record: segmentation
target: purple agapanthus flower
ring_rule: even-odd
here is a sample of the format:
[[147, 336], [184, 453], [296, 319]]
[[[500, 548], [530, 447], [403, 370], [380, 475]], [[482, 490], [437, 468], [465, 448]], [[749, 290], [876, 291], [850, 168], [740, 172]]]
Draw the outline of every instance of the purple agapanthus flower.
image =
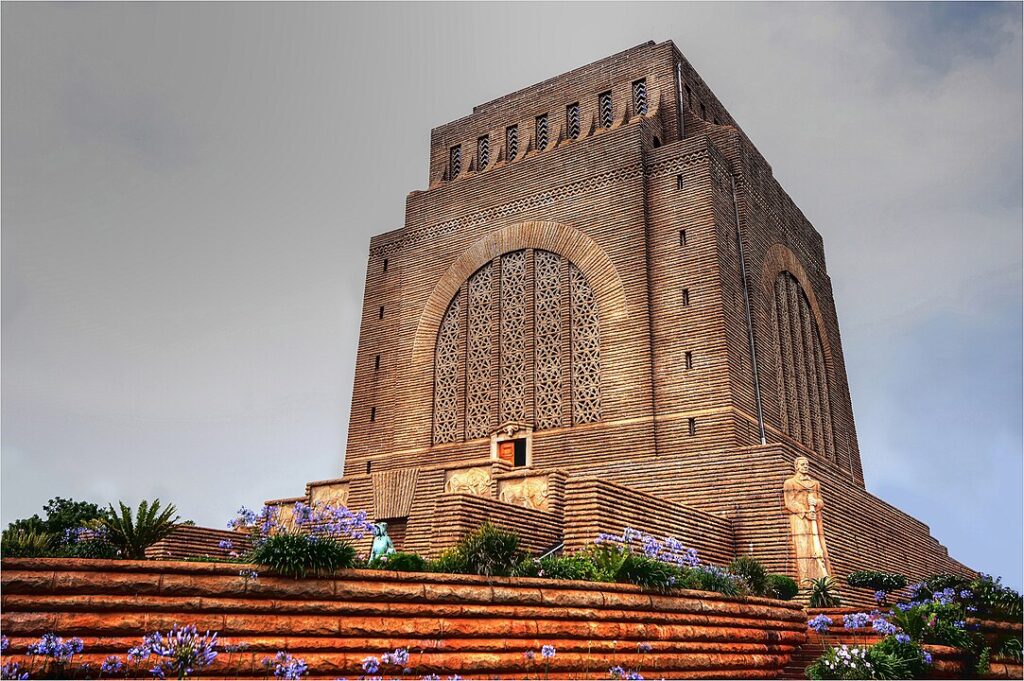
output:
[[894, 635], [899, 632], [899, 628], [884, 618], [880, 617], [872, 620], [871, 624], [874, 631], [885, 636]]
[[0, 667], [0, 679], [24, 680], [29, 679], [29, 672], [20, 666], [19, 662], [10, 662]]
[[362, 669], [367, 674], [375, 674], [379, 671], [380, 665], [380, 660], [375, 657], [371, 656], [365, 658], [362, 662]]
[[10, 646], [10, 640], [5, 634], [0, 637], [0, 652], [7, 652]]
[[105, 674], [117, 674], [121, 672], [125, 665], [119, 657], [112, 655], [104, 659], [100, 667], [101, 672]]
[[195, 625], [179, 626], [175, 623], [167, 634], [153, 632], [145, 637], [142, 646], [129, 651], [129, 657], [132, 658], [132, 651], [136, 651], [140, 660], [148, 658], [150, 654], [158, 658], [158, 662], [149, 672], [160, 679], [170, 675], [180, 678], [188, 677], [212, 664], [218, 654], [216, 650], [218, 634], [208, 632], [200, 635]]
[[278, 651], [274, 659], [265, 661], [265, 666], [274, 665], [274, 677], [280, 679], [300, 679], [308, 673], [308, 666], [303, 659], [296, 658], [284, 651]]
[[807, 622], [808, 627], [819, 634], [823, 634], [828, 632], [832, 622], [831, 618], [827, 615], [823, 614], [819, 614]]
[[53, 633], [47, 633], [42, 636], [38, 642], [29, 646], [27, 650], [29, 654], [51, 658], [55, 661], [61, 663], [69, 662], [74, 655], [81, 652], [85, 648], [81, 639], [76, 637], [65, 640]]
[[910, 643], [911, 638], [907, 633], [900, 632], [895, 635], [896, 641], [902, 644]]
[[648, 642], [640, 642], [638, 645], [638, 652], [646, 654], [651, 652], [653, 650], [653, 646]]
[[851, 629], [867, 627], [870, 621], [870, 616], [866, 613], [860, 612], [862, 613], [853, 613], [844, 615], [844, 628]]
[[541, 654], [544, 659], [550, 659], [556, 656], [556, 650], [554, 646], [550, 645], [544, 645], [541, 649]]
[[405, 648], [399, 648], [390, 653], [386, 653], [382, 655], [382, 663], [387, 664], [396, 665], [404, 667], [408, 662], [409, 658], [408, 650]]

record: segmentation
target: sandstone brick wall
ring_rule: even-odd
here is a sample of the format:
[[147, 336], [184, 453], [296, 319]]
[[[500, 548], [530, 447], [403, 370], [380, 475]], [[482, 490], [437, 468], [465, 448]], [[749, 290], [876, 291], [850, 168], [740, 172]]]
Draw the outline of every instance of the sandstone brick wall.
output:
[[[706, 512], [720, 514], [730, 519], [737, 553], [752, 555], [765, 562], [772, 571], [795, 575], [794, 558], [790, 542], [788, 520], [783, 508], [782, 487], [784, 480], [792, 474], [794, 460], [802, 451], [784, 444], [733, 449], [726, 458], [712, 451], [703, 455], [667, 456], [648, 461], [642, 469], [635, 471], [631, 484], [647, 493], [697, 507]], [[928, 526], [869, 493], [844, 475], [814, 464], [810, 473], [820, 481], [826, 505], [824, 512], [824, 529], [834, 575], [842, 588], [847, 574], [856, 570], [888, 570], [906, 574], [913, 580], [942, 572], [971, 573], [969, 569], [949, 556], [947, 549], [931, 536]], [[860, 590], [851, 590], [846, 596], [851, 604], [870, 605], [870, 595]], [[594, 474], [609, 478], [621, 476], [622, 472], [612, 469], [597, 469]]]
[[579, 549], [593, 543], [600, 532], [618, 535], [627, 527], [643, 531], [660, 538], [672, 536], [688, 547], [697, 549], [701, 561], [724, 565], [736, 555], [731, 522], [726, 518], [650, 495], [597, 478], [572, 478], [566, 488], [565, 541], [567, 550]]
[[464, 536], [487, 523], [516, 532], [520, 537], [522, 547], [535, 555], [554, 548], [562, 541], [562, 517], [553, 513], [511, 505], [497, 500], [466, 494], [445, 494], [440, 496], [435, 510], [437, 520], [433, 526], [432, 553], [436, 554], [440, 549], [454, 545]]
[[[180, 525], [174, 529], [170, 535], [147, 548], [145, 553], [148, 559], [171, 560], [193, 557], [229, 558], [232, 551], [242, 554], [251, 549], [251, 541], [246, 534], [232, 531], [185, 525]], [[221, 548], [219, 543], [224, 540], [231, 540], [233, 548], [229, 549]]]
[[[284, 649], [308, 662], [313, 679], [361, 676], [363, 658], [407, 646], [413, 678], [431, 673], [458, 674], [466, 678], [519, 678], [546, 674], [551, 677], [607, 678], [609, 668], [618, 664], [656, 678], [775, 678], [806, 638], [804, 613], [798, 605], [764, 599], [736, 599], [700, 592], [683, 592], [670, 596], [649, 595], [629, 585], [404, 573], [349, 571], [327, 579], [291, 580], [262, 575], [255, 581], [240, 578], [237, 565], [160, 562], [6, 559], [2, 562], [2, 624], [15, 660], [43, 633], [82, 637], [86, 651], [75, 660], [98, 665], [107, 654], [123, 654], [147, 632], [186, 623], [219, 632], [221, 646], [245, 644], [244, 653], [221, 653], [205, 676], [266, 677], [259, 661]], [[547, 670], [541, 661], [527, 662], [523, 652], [553, 644], [557, 651]], [[638, 653], [640, 642], [650, 642], [652, 653]], [[399, 670], [384, 669], [389, 676], [402, 674]]]

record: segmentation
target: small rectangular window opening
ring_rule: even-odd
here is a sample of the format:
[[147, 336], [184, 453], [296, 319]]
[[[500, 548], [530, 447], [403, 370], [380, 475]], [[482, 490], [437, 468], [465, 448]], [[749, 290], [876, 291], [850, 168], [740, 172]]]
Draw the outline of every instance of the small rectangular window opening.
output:
[[682, 190], [684, 187], [684, 177], [681, 173], [676, 176], [676, 186], [677, 190]]
[[687, 234], [685, 229], [679, 231], [679, 246], [683, 246], [687, 245]]
[[388, 259], [384, 259], [383, 262], [383, 272], [387, 272], [388, 270], [388, 266], [389, 262]]
[[605, 128], [609, 128], [613, 125], [612, 91], [607, 91], [599, 95], [599, 114], [601, 125]]
[[370, 421], [373, 422], [376, 420], [376, 407], [371, 407], [370, 417]]
[[375, 357], [374, 368], [375, 371], [380, 369], [380, 356], [378, 353]]
[[379, 319], [383, 319], [384, 317], [384, 307], [383, 305], [379, 307]]
[[687, 106], [692, 109], [693, 105], [692, 100], [692, 92], [690, 87], [686, 84], [685, 88], [687, 100]]
[[685, 369], [693, 369], [693, 355], [692, 351], [687, 351], [685, 354]]
[[579, 138], [580, 134], [580, 116], [579, 103], [577, 102], [567, 106], [566, 111], [567, 131], [568, 137], [575, 140]]
[[691, 437], [696, 435], [696, 418], [688, 418], [688, 432]]
[[506, 129], [506, 138], [507, 160], [510, 161], [514, 160], [518, 152], [518, 126], [511, 126]]
[[367, 460], [366, 465], [366, 474], [370, 474], [372, 470], [372, 462]]
[[461, 145], [456, 145], [450, 149], [449, 180], [452, 180], [458, 177], [461, 172]]
[[478, 170], [484, 170], [489, 162], [489, 136], [483, 136], [478, 138], [477, 147]]
[[646, 79], [640, 79], [632, 83], [634, 111], [635, 115], [646, 115], [648, 112], [648, 102], [646, 86]]
[[700, 104], [701, 118], [705, 120], [707, 119], [707, 114], [705, 105], [702, 103]]
[[689, 306], [690, 302], [690, 297], [688, 289], [683, 289], [682, 294], [682, 302], [683, 306]]

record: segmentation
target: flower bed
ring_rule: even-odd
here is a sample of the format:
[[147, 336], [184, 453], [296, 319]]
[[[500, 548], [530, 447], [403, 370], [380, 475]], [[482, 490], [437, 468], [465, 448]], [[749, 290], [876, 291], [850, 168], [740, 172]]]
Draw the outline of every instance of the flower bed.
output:
[[[802, 652], [802, 659], [807, 662], [831, 647], [842, 647], [864, 649], [881, 642], [888, 633], [885, 628], [875, 623], [886, 621], [876, 618], [865, 618], [866, 613], [852, 608], [808, 609], [809, 626], [807, 642]], [[928, 655], [932, 665], [924, 678], [962, 678], [964, 673], [964, 651], [945, 645], [924, 644], [922, 648]], [[1021, 637], [1023, 628], [1021, 622], [973, 619], [967, 619], [965, 625], [976, 631], [991, 644], [1010, 636]], [[997, 655], [990, 660], [988, 673], [981, 676], [985, 678], [1020, 679], [1024, 674], [1024, 668], [1019, 660]]]
[[552, 580], [352, 570], [330, 577], [295, 580], [262, 574], [256, 579], [239, 574], [253, 566], [197, 563], [50, 559], [5, 559], [2, 564], [3, 628], [10, 642], [3, 661], [30, 664], [26, 651], [45, 634], [82, 638], [82, 650], [74, 655], [73, 664], [89, 663], [96, 670], [115, 655], [125, 668], [103, 677], [148, 676], [152, 660], [134, 666], [124, 655], [149, 633], [187, 626], [218, 633], [218, 654], [202, 672], [203, 676], [264, 677], [301, 670], [311, 677], [382, 675], [390, 677], [500, 677], [605, 678], [638, 674], [659, 678], [776, 678], [806, 637], [806, 615], [798, 604], [761, 598], [735, 598], [712, 593], [680, 590], [667, 595], [645, 592], [633, 585]]

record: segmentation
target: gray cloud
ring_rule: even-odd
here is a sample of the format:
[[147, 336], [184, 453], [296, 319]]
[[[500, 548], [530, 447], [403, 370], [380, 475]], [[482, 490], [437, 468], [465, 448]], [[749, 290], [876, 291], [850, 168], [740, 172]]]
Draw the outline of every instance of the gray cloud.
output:
[[674, 39], [764, 153], [780, 180], [823, 235], [837, 300], [869, 488], [923, 519], [954, 554], [1021, 584], [1021, 251], [1022, 52], [1020, 4], [261, 4], [131, 3], [55, 5], [4, 3], [3, 30], [3, 522], [33, 512], [56, 493], [106, 500], [164, 496], [201, 524], [221, 525], [238, 504], [300, 492], [305, 481], [333, 476], [341, 469], [368, 238], [402, 224], [406, 192], [425, 187], [429, 128], [466, 114], [477, 104], [646, 40]]

